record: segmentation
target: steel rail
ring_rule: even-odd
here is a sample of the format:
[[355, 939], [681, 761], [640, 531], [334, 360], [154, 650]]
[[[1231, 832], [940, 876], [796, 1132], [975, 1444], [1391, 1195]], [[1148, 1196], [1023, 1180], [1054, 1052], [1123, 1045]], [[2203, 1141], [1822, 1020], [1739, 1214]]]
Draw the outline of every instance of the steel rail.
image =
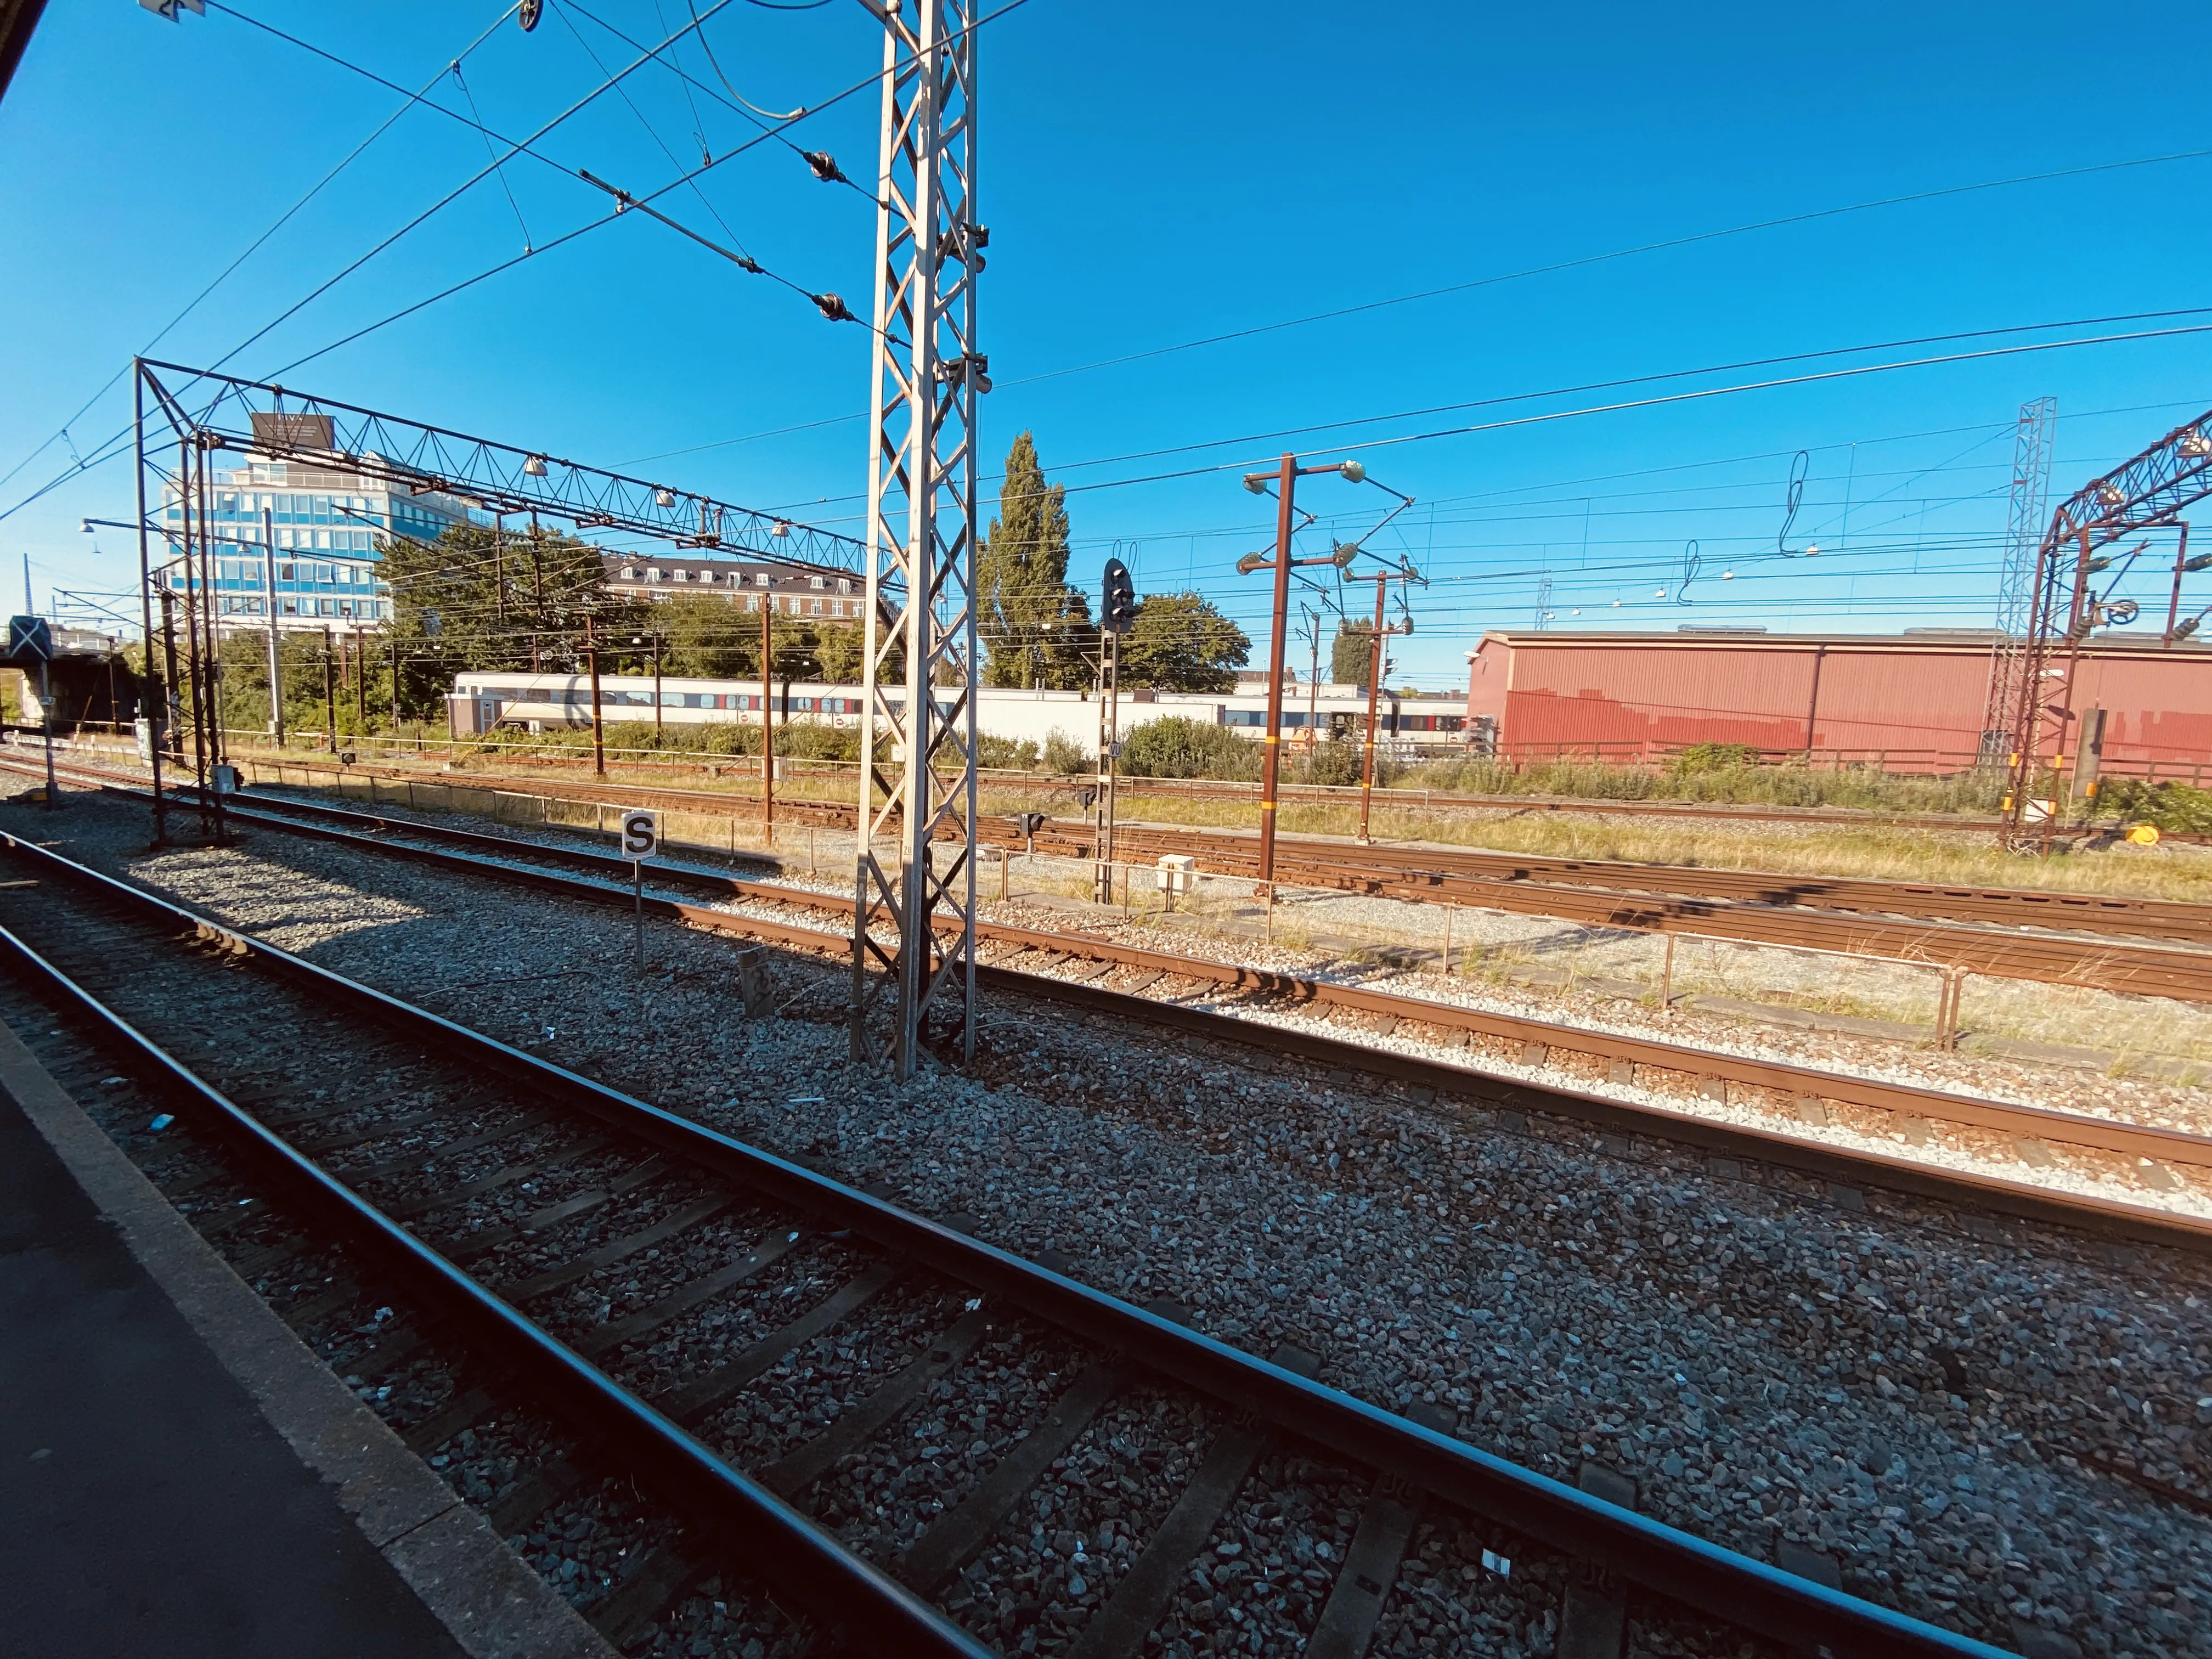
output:
[[[1773, 909], [1857, 912], [1938, 922], [1962, 921], [2212, 945], [2212, 903], [2047, 889], [2016, 889], [1988, 884], [1834, 877], [1499, 852], [1423, 842], [1359, 844], [1310, 836], [1279, 837], [1278, 864], [1314, 877], [1319, 884], [1376, 891], [1393, 877], [1412, 884], [1401, 896], [1427, 901], [1459, 896], [1480, 907], [1494, 888], [1456, 890], [1451, 878], [1517, 884], [1534, 890], [1559, 886], [1634, 896], [1640, 901], [1680, 897], [1711, 898]], [[1236, 873], [1249, 873], [1250, 834], [1228, 829], [1138, 823], [1120, 825], [1119, 833], [1152, 851], [1200, 848], [1235, 861]], [[757, 802], [715, 793], [605, 781], [592, 785], [594, 796], [619, 793], [690, 805], [732, 816], [757, 816]], [[1038, 833], [1047, 847], [1080, 858], [1091, 854], [1088, 823], [1054, 819]], [[850, 829], [853, 809], [846, 803], [786, 799], [785, 811], [828, 826]], [[367, 766], [328, 770], [423, 782], [404, 768]], [[1002, 835], [1018, 835], [1011, 819], [986, 816], [978, 826]]]
[[[1732, 805], [1468, 793], [1444, 790], [1376, 790], [1376, 795], [1396, 797], [1390, 804], [1411, 806], [1418, 800], [1423, 810], [1501, 811], [1510, 816], [1572, 812], [1750, 823], [1805, 823], [1994, 833], [2003, 826], [2001, 818], [1989, 815], [1891, 814], [1868, 809], [1759, 808]], [[1255, 800], [1259, 786], [1234, 781], [1121, 777], [1116, 787], [1133, 796], [1148, 794], [1164, 799]], [[1279, 798], [1349, 805], [1358, 799], [1357, 786], [1279, 785]], [[713, 791], [688, 789], [677, 785], [625, 784], [594, 778], [594, 785], [665, 793], [672, 798], [726, 803], [735, 799]], [[1066, 789], [1077, 784], [1074, 777], [1017, 773], [1000, 780], [1011, 786], [1026, 784]], [[559, 769], [589, 766], [588, 757], [528, 756], [528, 764]], [[2161, 838], [2192, 845], [2212, 839], [2201, 833], [2168, 831]], [[738, 757], [702, 757], [690, 768]], [[388, 768], [391, 776], [409, 775], [402, 768]]]
[[[298, 1214], [341, 1235], [464, 1336], [464, 1343], [495, 1355], [525, 1388], [581, 1432], [615, 1449], [683, 1509], [764, 1571], [761, 1574], [847, 1641], [865, 1641], [871, 1650], [989, 1659], [992, 1652], [888, 1574], [847, 1550], [798, 1512], [425, 1244], [207, 1083], [6, 927], [0, 926], [0, 950], [137, 1060], [164, 1086], [199, 1109], [219, 1138], [246, 1158]], [[44, 869], [65, 866], [70, 880], [100, 882], [202, 937], [221, 937], [242, 954], [279, 957], [282, 953], [14, 837], [0, 835], [10, 851], [36, 854]], [[296, 958], [284, 957], [288, 970], [319, 976], [326, 990], [355, 988]]]
[[[1498, 859], [1504, 868], [1541, 868], [1547, 861], [1420, 848], [1359, 848], [1299, 837], [1278, 840], [1279, 880], [1424, 902], [1451, 901], [1475, 908], [1555, 918], [1592, 927], [1680, 934], [1892, 958], [2001, 978], [2212, 1004], [2212, 952], [2145, 943], [2095, 941], [2016, 930], [2027, 927], [2199, 939], [2198, 926], [2212, 931], [2212, 907], [2081, 896], [2085, 903], [2064, 917], [1995, 914], [1996, 895], [2015, 894], [2019, 903], [2075, 903], [2076, 896], [1978, 888], [1967, 905], [1981, 913], [1976, 921], [1946, 915], [1944, 890], [1928, 884], [1845, 884], [1839, 909], [1757, 896], [1818, 886], [1826, 879], [1563, 860], [1584, 879], [1549, 882], [1474, 869], [1471, 860]], [[1247, 875], [1257, 870], [1256, 842], [1237, 832], [1124, 824], [1116, 836], [1140, 857], [1197, 848], [1206, 873]], [[749, 805], [716, 793], [593, 783], [596, 799], [695, 807], [742, 817]], [[1079, 822], [1048, 821], [1032, 843], [1054, 855], [1089, 859], [1096, 834]], [[850, 830], [854, 809], [846, 804], [784, 800], [787, 816]], [[983, 817], [977, 827], [1009, 845], [1026, 840], [1014, 819]], [[1666, 887], [1678, 873], [1692, 887], [1747, 884], [1735, 896], [1683, 895]]]
[[[1561, 1553], [1595, 1563], [1657, 1595], [1774, 1641], [1877, 1659], [1901, 1654], [2008, 1659], [2007, 1651], [1804, 1579], [1595, 1497], [1308, 1379], [1006, 1252], [329, 970], [11, 834], [0, 831], [0, 844], [40, 871], [116, 898], [180, 932], [220, 939], [246, 962], [559, 1101], [732, 1182], [837, 1222], [896, 1255], [987, 1290], [1199, 1391], [1473, 1512], [1493, 1517]], [[410, 1237], [141, 1037], [150, 1058], [240, 1127], [252, 1125], [291, 1176], [348, 1204], [348, 1217], [411, 1246], [408, 1265], [453, 1304], [504, 1318], [506, 1340], [574, 1366], [546, 1386], [621, 1394], [613, 1383]], [[757, 1494], [759, 1521], [803, 1528], [839, 1557], [846, 1553], [696, 1443], [676, 1471], [740, 1503]], [[893, 1645], [878, 1651], [988, 1653], [932, 1613], [913, 1627], [930, 1645]], [[854, 1577], [833, 1557], [799, 1550], [788, 1551], [794, 1569], [838, 1577], [854, 1589], [897, 1587], [848, 1555], [870, 1577]], [[640, 1425], [684, 1436], [631, 1401]], [[113, 1030], [122, 1023], [77, 991]], [[901, 1590], [900, 1609], [929, 1611]], [[837, 1623], [851, 1629], [857, 1612], [848, 1606]], [[9, 946], [45, 967], [10, 935]]]
[[[979, 964], [979, 979], [995, 989], [1073, 1003], [1107, 1013], [1392, 1077], [1410, 1085], [1479, 1097], [1801, 1169], [1835, 1182], [1866, 1182], [1950, 1203], [1964, 1198], [2014, 1215], [2203, 1252], [2212, 1246], [2212, 1222], [2120, 1200], [2055, 1190], [1864, 1149], [1839, 1147], [1788, 1134], [1391, 1050], [1020, 970], [1000, 963]], [[1090, 936], [978, 922], [978, 938], [1022, 950], [1135, 967], [1236, 992], [1457, 1030], [1553, 1052], [1583, 1053], [1631, 1066], [1753, 1088], [1791, 1099], [1821, 1101], [2070, 1146], [2118, 1157], [2212, 1168], [2212, 1137], [1689, 1047], [1154, 951]], [[289, 800], [283, 809], [377, 828], [374, 836], [233, 803], [240, 819], [603, 905], [632, 905], [628, 861], [611, 855]], [[645, 895], [648, 913], [706, 929], [817, 951], [848, 950], [848, 935]], [[850, 917], [849, 903], [823, 894], [682, 866], [653, 865], [654, 878], [726, 896]], [[487, 858], [388, 838], [389, 834], [413, 835], [483, 849]], [[509, 861], [537, 857], [607, 878], [605, 883]]]
[[[1510, 817], [1565, 812], [1753, 823], [1820, 823], [1994, 833], [2004, 827], [2002, 818], [1987, 815], [1882, 812], [1870, 809], [1761, 808], [1735, 805], [1544, 796], [1494, 795], [1445, 790], [1376, 790], [1393, 805], [1448, 811], [1499, 811]], [[1237, 781], [1133, 777], [1124, 775], [1116, 786], [1125, 796], [1153, 795], [1164, 799], [1253, 800], [1258, 786]], [[594, 777], [594, 788], [629, 790], [750, 817], [748, 802], [733, 795], [673, 785], [630, 784]], [[1356, 786], [1285, 784], [1278, 788], [1280, 799], [1352, 805], [1358, 796]], [[1073, 778], [1023, 773], [988, 776], [985, 783], [1067, 788]], [[591, 765], [589, 757], [528, 756], [529, 764], [553, 769], [580, 769]], [[362, 774], [406, 778], [417, 775], [406, 769], [369, 763], [349, 769]], [[2212, 842], [2212, 835], [2165, 830], [2162, 840], [2192, 845]], [[672, 769], [691, 769], [734, 757], [702, 755], [696, 762], [660, 762]], [[779, 801], [793, 808], [836, 804]], [[27, 736], [40, 736], [41, 727], [15, 726]], [[294, 757], [276, 764], [308, 764]]]
[[[1328, 872], [1344, 885], [1391, 875], [1588, 887], [1613, 892], [1707, 897], [1765, 905], [1869, 912], [1938, 921], [1963, 921], [2212, 943], [2212, 904], [2053, 890], [2021, 890], [1980, 884], [1830, 877], [1503, 853], [1422, 843], [1355, 845], [1304, 836], [1287, 841], [1314, 868]], [[1200, 842], [1235, 853], [1245, 838], [1237, 832], [1139, 824], [1134, 832]]]
[[[1618, 866], [1639, 885], [1626, 890], [1486, 876], [1422, 866], [1425, 848], [1408, 852], [1404, 863], [1386, 866], [1358, 856], [1376, 851], [1308, 843], [1277, 845], [1279, 880], [1430, 902], [1449, 898], [1474, 907], [1557, 918], [1590, 927], [1658, 933], [1686, 933], [1751, 944], [1794, 945], [1846, 953], [1899, 957], [1936, 967], [1959, 967], [1985, 975], [2212, 1003], [2212, 953], [2158, 945], [2081, 940], [1938, 919], [1909, 920], [1746, 900], [1677, 896], [1656, 880], [1644, 886], [1638, 866]], [[1247, 839], [1206, 832], [1123, 826], [1116, 835], [1137, 856], [1196, 848], [1208, 873], [1248, 875], [1257, 870], [1256, 849]], [[1038, 840], [1080, 857], [1088, 843], [1066, 828], [1048, 824]]]
[[[979, 935], [1021, 948], [1107, 960], [1297, 1001], [1340, 1006], [1551, 1047], [1565, 1047], [1671, 1071], [1711, 1076], [1715, 1063], [1729, 1065], [1730, 1079], [1781, 1093], [1895, 1110], [1910, 1103], [1922, 1107], [1917, 1115], [2074, 1142], [2106, 1151], [2212, 1165], [2212, 1137], [1852, 1076], [1785, 1062], [1724, 1054], [1656, 1039], [1608, 1033], [1369, 988], [1146, 949], [1089, 935], [979, 922]], [[257, 814], [258, 806], [350, 822], [384, 834], [411, 835], [476, 848], [501, 858], [541, 857], [615, 879], [627, 879], [629, 863], [618, 855], [264, 796], [240, 811]], [[851, 905], [830, 895], [684, 866], [649, 866], [658, 880], [726, 896], [793, 905], [848, 917]], [[686, 921], [702, 914], [686, 908]], [[731, 921], [726, 912], [703, 912]]]

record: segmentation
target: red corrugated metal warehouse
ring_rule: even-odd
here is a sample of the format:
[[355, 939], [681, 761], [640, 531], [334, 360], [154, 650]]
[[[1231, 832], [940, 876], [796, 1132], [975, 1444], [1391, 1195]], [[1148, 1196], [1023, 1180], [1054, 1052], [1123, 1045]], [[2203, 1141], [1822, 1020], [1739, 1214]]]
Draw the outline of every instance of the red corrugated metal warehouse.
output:
[[[1695, 743], [1742, 744], [1771, 753], [1885, 764], [1893, 771], [1961, 770], [1979, 752], [1994, 636], [1977, 630], [1910, 630], [1900, 635], [1774, 635], [1715, 629], [1661, 633], [1488, 632], [1470, 658], [1469, 725], [1489, 721], [1498, 755], [1521, 760], [1571, 756], [1622, 761], [1655, 758]], [[2103, 711], [2102, 764], [2108, 772], [2201, 781], [2212, 767], [2212, 651], [2193, 641], [2171, 647], [2102, 635], [2084, 644], [2070, 704], [2075, 712]]]

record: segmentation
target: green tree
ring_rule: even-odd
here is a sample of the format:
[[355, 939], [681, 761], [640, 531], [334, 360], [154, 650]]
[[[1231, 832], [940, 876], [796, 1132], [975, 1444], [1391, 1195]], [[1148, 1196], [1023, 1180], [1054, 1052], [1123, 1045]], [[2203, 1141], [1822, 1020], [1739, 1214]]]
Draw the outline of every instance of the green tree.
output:
[[[860, 624], [830, 623], [820, 626], [816, 651], [822, 679], [830, 684], [860, 684], [864, 678], [866, 641], [864, 628]], [[903, 652], [896, 643], [888, 660], [890, 674], [902, 677]]]
[[1085, 645], [1095, 637], [1085, 596], [1068, 585], [1069, 526], [1062, 485], [1048, 485], [1030, 432], [1024, 431], [1010, 448], [1001, 491], [1000, 508], [981, 546], [976, 562], [977, 620], [988, 652], [981, 681], [992, 686], [1079, 689], [1092, 683]]
[[747, 614], [727, 599], [684, 593], [656, 603], [647, 618], [647, 626], [658, 630], [664, 642], [664, 669], [667, 674], [694, 678], [757, 678], [760, 646], [760, 614]]
[[410, 713], [430, 687], [442, 690], [462, 669], [527, 669], [534, 659], [546, 670], [574, 671], [583, 665], [586, 618], [592, 619], [602, 641], [623, 641], [644, 629], [648, 607], [608, 593], [600, 550], [573, 537], [538, 532], [498, 535], [489, 527], [471, 525], [452, 527], [434, 544], [398, 537], [382, 538], [380, 577], [391, 584], [394, 611], [392, 627], [405, 662], [401, 702]]
[[1332, 646], [1330, 661], [1331, 681], [1336, 684], [1366, 685], [1372, 664], [1372, 625], [1353, 622], [1340, 625]]
[[1237, 670], [1249, 661], [1251, 642], [1245, 633], [1199, 592], [1183, 592], [1146, 595], [1120, 647], [1120, 673], [1122, 684], [1186, 692], [1224, 692], [1235, 689]]

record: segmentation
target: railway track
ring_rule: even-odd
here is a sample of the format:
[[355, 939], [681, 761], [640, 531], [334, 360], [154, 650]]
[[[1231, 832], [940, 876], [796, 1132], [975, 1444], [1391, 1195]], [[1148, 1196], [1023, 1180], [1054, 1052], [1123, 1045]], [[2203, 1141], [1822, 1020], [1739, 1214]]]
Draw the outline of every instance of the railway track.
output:
[[[2212, 1222], [2118, 1196], [2069, 1190], [2012, 1176], [2061, 1162], [2078, 1173], [2120, 1182], [2124, 1194], [2169, 1192], [2212, 1170], [2212, 1138], [2188, 1131], [2021, 1104], [1498, 1012], [1432, 999], [1242, 967], [1087, 935], [979, 921], [980, 980], [988, 986], [1305, 1058], [1318, 1067], [1368, 1073], [1431, 1094], [1482, 1099], [1506, 1110], [1575, 1116], [1607, 1132], [1653, 1134], [1698, 1146], [1717, 1156], [1781, 1165], [1847, 1190], [1872, 1187], [2199, 1251], [2212, 1246]], [[271, 797], [232, 801], [235, 820], [603, 905], [629, 907], [629, 863], [610, 854]], [[738, 912], [647, 893], [648, 913], [726, 935], [836, 956], [849, 951], [850, 902], [817, 891], [683, 865], [655, 865], [653, 883], [754, 908]], [[1472, 1065], [1379, 1046], [1395, 1034], [1473, 1055]], [[1960, 1170], [1893, 1147], [1967, 1152], [1977, 1167]], [[1807, 1133], [1836, 1127], [1858, 1132], [1850, 1144]], [[1098, 973], [1062, 977], [1069, 963], [1097, 964]], [[1640, 1091], [1641, 1098], [1598, 1092], [1598, 1084]], [[1293, 1028], [1273, 1019], [1277, 1012], [1306, 1016]], [[1509, 1062], [1518, 1073], [1484, 1069], [1491, 1060]]]
[[[1194, 1573], [1274, 1615], [1310, 1655], [1359, 1655], [1412, 1595], [1474, 1597], [1512, 1622], [1554, 1615], [1562, 1634], [1636, 1628], [1671, 1652], [1737, 1652], [1743, 1637], [1834, 1654], [1993, 1656], [2000, 1651], [1714, 1546], [1464, 1443], [1446, 1417], [1400, 1418], [1312, 1382], [1313, 1358], [1285, 1350], [1264, 1362], [1189, 1330], [1170, 1307], [1135, 1308], [929, 1219], [493, 1041], [11, 836], [0, 838], [15, 880], [0, 890], [0, 957], [101, 1052], [179, 1113], [190, 1142], [126, 1137], [177, 1203], [263, 1280], [292, 1282], [284, 1264], [342, 1244], [343, 1256], [278, 1310], [297, 1328], [340, 1331], [337, 1364], [417, 1451], [437, 1459], [483, 1435], [533, 1448], [489, 1505], [502, 1533], [550, 1529], [616, 1486], [637, 1494], [620, 1564], [584, 1601], [591, 1620], [619, 1644], [647, 1631], [708, 1574], [740, 1575], [842, 1651], [969, 1655], [1050, 1645], [1091, 1659], [1142, 1652], [1155, 1630], [1204, 1613], [1186, 1591]], [[1345, 1472], [1369, 1493], [1349, 1549], [1291, 1571], [1232, 1565], [1247, 1547], [1220, 1530], [1232, 1501], [1289, 1455]], [[1024, 1501], [1036, 1486], [1112, 1468], [1121, 1489], [1091, 1553], [1059, 1560]], [[1423, 1510], [1459, 1516], [1480, 1562], [1452, 1583], [1401, 1577], [1402, 1553]], [[1144, 1454], [1141, 1413], [1114, 1413], [1140, 1395], [1203, 1426], [1208, 1449], [1194, 1466]], [[1119, 1423], [1104, 1457], [1095, 1429]]]
[[[2044, 890], [1832, 878], [1502, 854], [1419, 845], [1366, 846], [1286, 836], [1277, 842], [1277, 875], [1289, 884], [1554, 918], [1592, 928], [1680, 934], [1911, 961], [1994, 977], [2212, 1004], [2212, 905]], [[1175, 852], [1196, 855], [1201, 872], [1231, 876], [1257, 872], [1256, 840], [1250, 833], [1127, 823], [1117, 829], [1116, 855], [1133, 863]], [[1051, 820], [1028, 839], [1012, 818], [979, 819], [981, 837], [1077, 860], [1092, 857], [1096, 836], [1084, 821]], [[595, 799], [730, 815], [750, 805], [727, 796], [609, 783], [592, 787]], [[843, 803], [781, 801], [786, 820], [850, 831], [853, 810]]]
[[[1945, 922], [1965, 922], [2212, 945], [2212, 905], [2054, 890], [1802, 876], [1711, 868], [1545, 857], [1424, 845], [1357, 845], [1286, 837], [1278, 842], [1278, 861], [1326, 884], [1376, 892], [1412, 884], [1413, 896], [1488, 903], [1502, 883], [1543, 892], [1569, 887], [1626, 896], [1631, 904], [1686, 899]], [[1249, 834], [1139, 825], [1116, 831], [1140, 842], [1146, 852], [1200, 849], [1220, 868], [1243, 873], [1256, 868], [1256, 850]]]

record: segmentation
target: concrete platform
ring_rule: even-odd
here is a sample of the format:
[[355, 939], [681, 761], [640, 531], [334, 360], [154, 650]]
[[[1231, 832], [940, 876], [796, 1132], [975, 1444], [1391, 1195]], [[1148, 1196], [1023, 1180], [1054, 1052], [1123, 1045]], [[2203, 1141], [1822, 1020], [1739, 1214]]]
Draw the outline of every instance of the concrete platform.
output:
[[112, 1659], [611, 1659], [611, 1649], [307, 1349], [153, 1188], [3, 1024], [0, 1026], [0, 1655]]

